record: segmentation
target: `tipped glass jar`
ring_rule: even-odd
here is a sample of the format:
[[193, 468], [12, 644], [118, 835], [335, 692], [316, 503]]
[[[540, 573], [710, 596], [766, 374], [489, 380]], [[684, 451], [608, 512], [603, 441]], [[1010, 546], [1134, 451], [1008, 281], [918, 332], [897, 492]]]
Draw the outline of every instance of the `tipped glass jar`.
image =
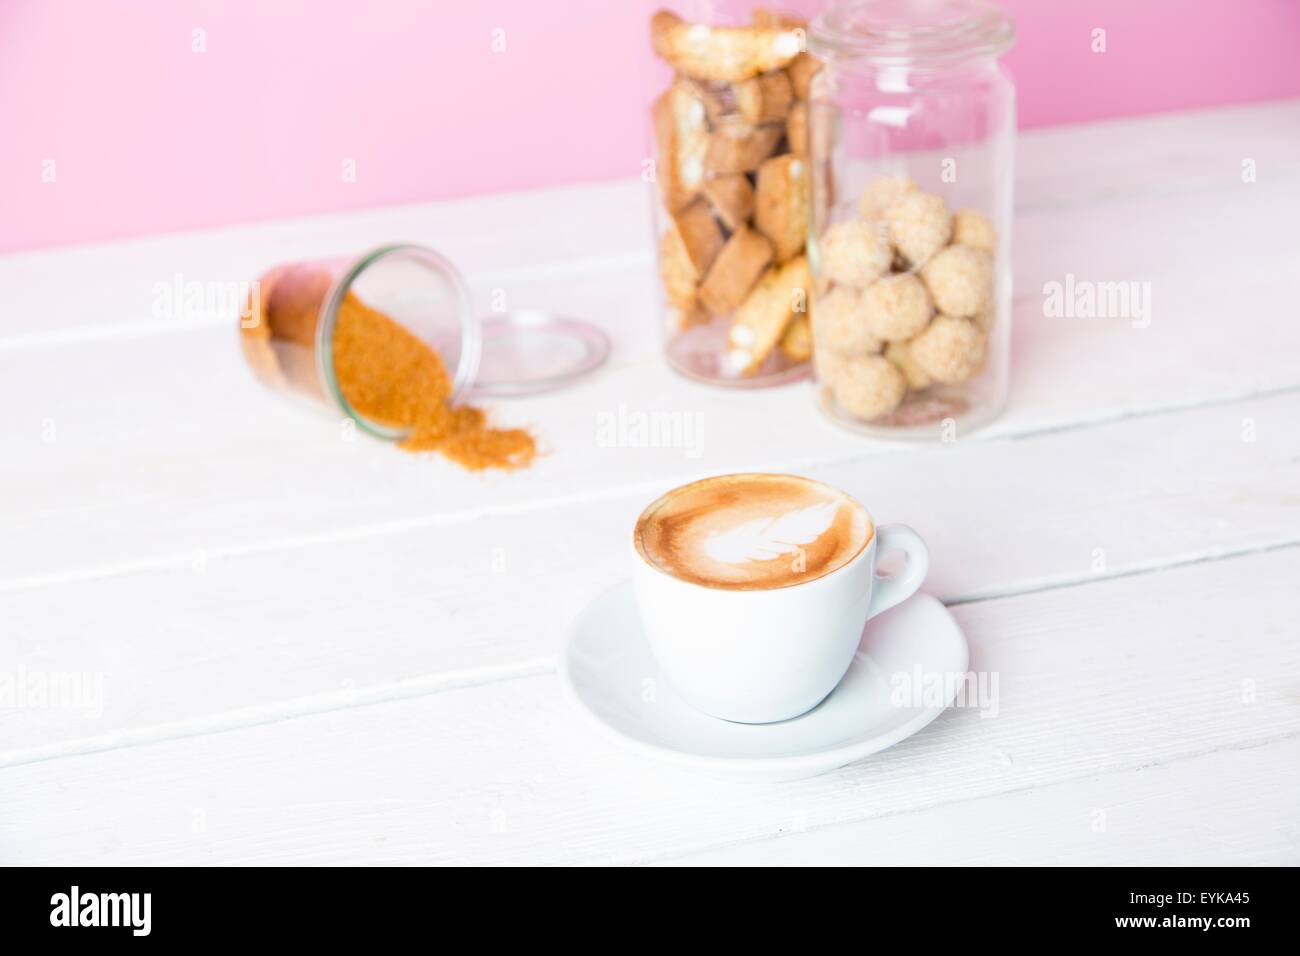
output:
[[994, 420], [1005, 404], [1008, 387], [1011, 305], [1010, 237], [1013, 211], [1014, 86], [997, 61], [1013, 40], [1013, 26], [1005, 12], [981, 0], [847, 0], [834, 4], [809, 27], [809, 49], [825, 64], [811, 85], [809, 149], [813, 198], [809, 258], [813, 274], [812, 325], [819, 403], [832, 421], [882, 437], [949, 440]]
[[583, 321], [534, 310], [475, 317], [469, 289], [453, 265], [433, 250], [410, 244], [385, 246], [360, 256], [286, 263], [269, 270], [254, 284], [240, 318], [240, 341], [245, 358], [256, 377], [276, 390], [302, 397], [367, 434], [395, 441], [408, 451], [437, 451], [467, 468], [519, 467], [533, 460], [534, 440], [523, 430], [492, 427], [483, 411], [466, 402], [477, 398], [525, 395], [555, 389], [595, 370], [608, 354], [608, 340], [601, 330]]
[[[433, 250], [411, 245], [393, 245], [358, 256], [287, 263], [268, 270], [253, 286], [253, 298], [240, 322], [240, 341], [245, 358], [258, 379], [275, 389], [304, 398], [351, 421], [367, 433], [393, 441], [407, 438], [411, 427], [356, 409], [341, 381], [335, 351], [337, 329], [345, 302], [363, 302], [368, 310], [382, 314], [385, 328], [430, 348], [448, 381], [440, 387], [449, 403], [462, 399], [479, 372], [483, 332], [474, 314], [470, 292], [453, 265]], [[395, 369], [388, 376], [396, 381], [399, 373]]]

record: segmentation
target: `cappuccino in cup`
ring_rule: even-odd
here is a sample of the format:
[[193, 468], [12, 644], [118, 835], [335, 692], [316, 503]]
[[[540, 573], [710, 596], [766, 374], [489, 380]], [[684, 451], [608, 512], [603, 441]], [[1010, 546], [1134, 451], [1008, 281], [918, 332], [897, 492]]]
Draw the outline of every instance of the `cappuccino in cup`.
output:
[[[915, 593], [928, 570], [928, 551], [913, 530], [899, 525], [876, 527], [864, 506], [842, 491], [806, 477], [775, 474], [733, 474], [704, 479], [672, 490], [646, 507], [633, 530], [634, 587], [646, 641], [668, 680], [687, 702], [714, 716], [738, 722], [763, 723], [789, 719], [810, 710], [829, 694], [848, 670], [867, 619]], [[876, 556], [893, 551], [906, 554], [906, 569], [889, 579], [875, 576]]]
[[636, 525], [635, 542], [640, 555], [660, 570], [680, 580], [707, 587], [735, 590], [758, 590], [789, 587], [830, 574], [853, 559], [868, 544], [874, 531], [865, 509], [846, 494], [813, 480], [789, 475], [743, 474], [706, 479], [674, 490], [648, 507]]

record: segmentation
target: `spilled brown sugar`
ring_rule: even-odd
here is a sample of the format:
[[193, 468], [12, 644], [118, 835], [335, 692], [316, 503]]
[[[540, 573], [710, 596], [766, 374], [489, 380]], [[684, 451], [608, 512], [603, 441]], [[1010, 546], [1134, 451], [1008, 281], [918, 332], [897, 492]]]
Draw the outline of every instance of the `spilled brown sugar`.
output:
[[[524, 468], [538, 455], [534, 437], [524, 428], [494, 428], [481, 408], [451, 402], [453, 383], [438, 352], [391, 317], [371, 307], [349, 292], [339, 306], [333, 339], [334, 367], [339, 389], [355, 411], [370, 422], [409, 432], [398, 446], [412, 452], [436, 451], [468, 470]], [[292, 382], [291, 365], [303, 366], [302, 347], [315, 347], [314, 321], [329, 285], [317, 273], [305, 274], [300, 267], [291, 267], [266, 281], [261, 321], [244, 330], [244, 348], [260, 377], [273, 383], [270, 362]]]

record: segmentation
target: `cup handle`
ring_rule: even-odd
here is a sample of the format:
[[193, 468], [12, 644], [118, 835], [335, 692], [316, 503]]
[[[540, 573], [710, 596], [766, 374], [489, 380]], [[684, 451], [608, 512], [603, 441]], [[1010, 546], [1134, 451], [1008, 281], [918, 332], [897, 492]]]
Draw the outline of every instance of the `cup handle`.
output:
[[905, 567], [897, 574], [889, 577], [875, 576], [868, 612], [868, 618], [897, 605], [917, 591], [927, 574], [929, 558], [927, 546], [917, 533], [909, 527], [899, 524], [892, 524], [876, 528], [876, 563], [886, 554], [895, 551], [903, 551], [907, 557]]

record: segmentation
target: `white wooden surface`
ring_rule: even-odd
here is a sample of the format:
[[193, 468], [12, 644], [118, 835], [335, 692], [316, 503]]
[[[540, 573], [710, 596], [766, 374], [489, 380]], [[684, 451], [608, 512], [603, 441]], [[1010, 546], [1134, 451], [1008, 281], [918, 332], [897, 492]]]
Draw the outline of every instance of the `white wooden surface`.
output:
[[[932, 448], [869, 442], [822, 422], [807, 384], [743, 395], [678, 380], [657, 356], [646, 192], [628, 181], [10, 256], [0, 260], [0, 673], [77, 671], [103, 675], [102, 709], [0, 706], [0, 863], [641, 862], [1300, 863], [1300, 241], [1300, 102], [1287, 102], [1036, 132], [1021, 137], [1016, 245], [1017, 316], [1012, 407], [990, 432]], [[831, 775], [791, 785], [732, 785], [679, 774], [622, 754], [589, 733], [558, 696], [552, 664], [568, 618], [623, 574], [621, 540], [644, 501], [683, 479], [741, 468], [803, 471], [853, 490], [883, 519], [911, 522], [933, 547], [932, 591], [953, 605], [972, 642], [973, 667], [1000, 675], [998, 715], [957, 709], [895, 749]], [[393, 239], [425, 241], [457, 260], [484, 301], [501, 289], [509, 307], [552, 308], [600, 321], [616, 343], [610, 365], [589, 382], [552, 396], [498, 404], [500, 418], [533, 424], [551, 453], [529, 474], [476, 477], [366, 441], [343, 441], [337, 423], [281, 401], [256, 385], [241, 364], [229, 315], [155, 315], [155, 282], [247, 280], [273, 261], [348, 252]], [[1065, 277], [1151, 282], [1153, 322], [1044, 318], [1041, 285]], [[602, 447], [597, 416], [620, 410], [696, 415], [698, 448]], [[1244, 159], [1256, 162], [1257, 182], [1242, 182]]]

